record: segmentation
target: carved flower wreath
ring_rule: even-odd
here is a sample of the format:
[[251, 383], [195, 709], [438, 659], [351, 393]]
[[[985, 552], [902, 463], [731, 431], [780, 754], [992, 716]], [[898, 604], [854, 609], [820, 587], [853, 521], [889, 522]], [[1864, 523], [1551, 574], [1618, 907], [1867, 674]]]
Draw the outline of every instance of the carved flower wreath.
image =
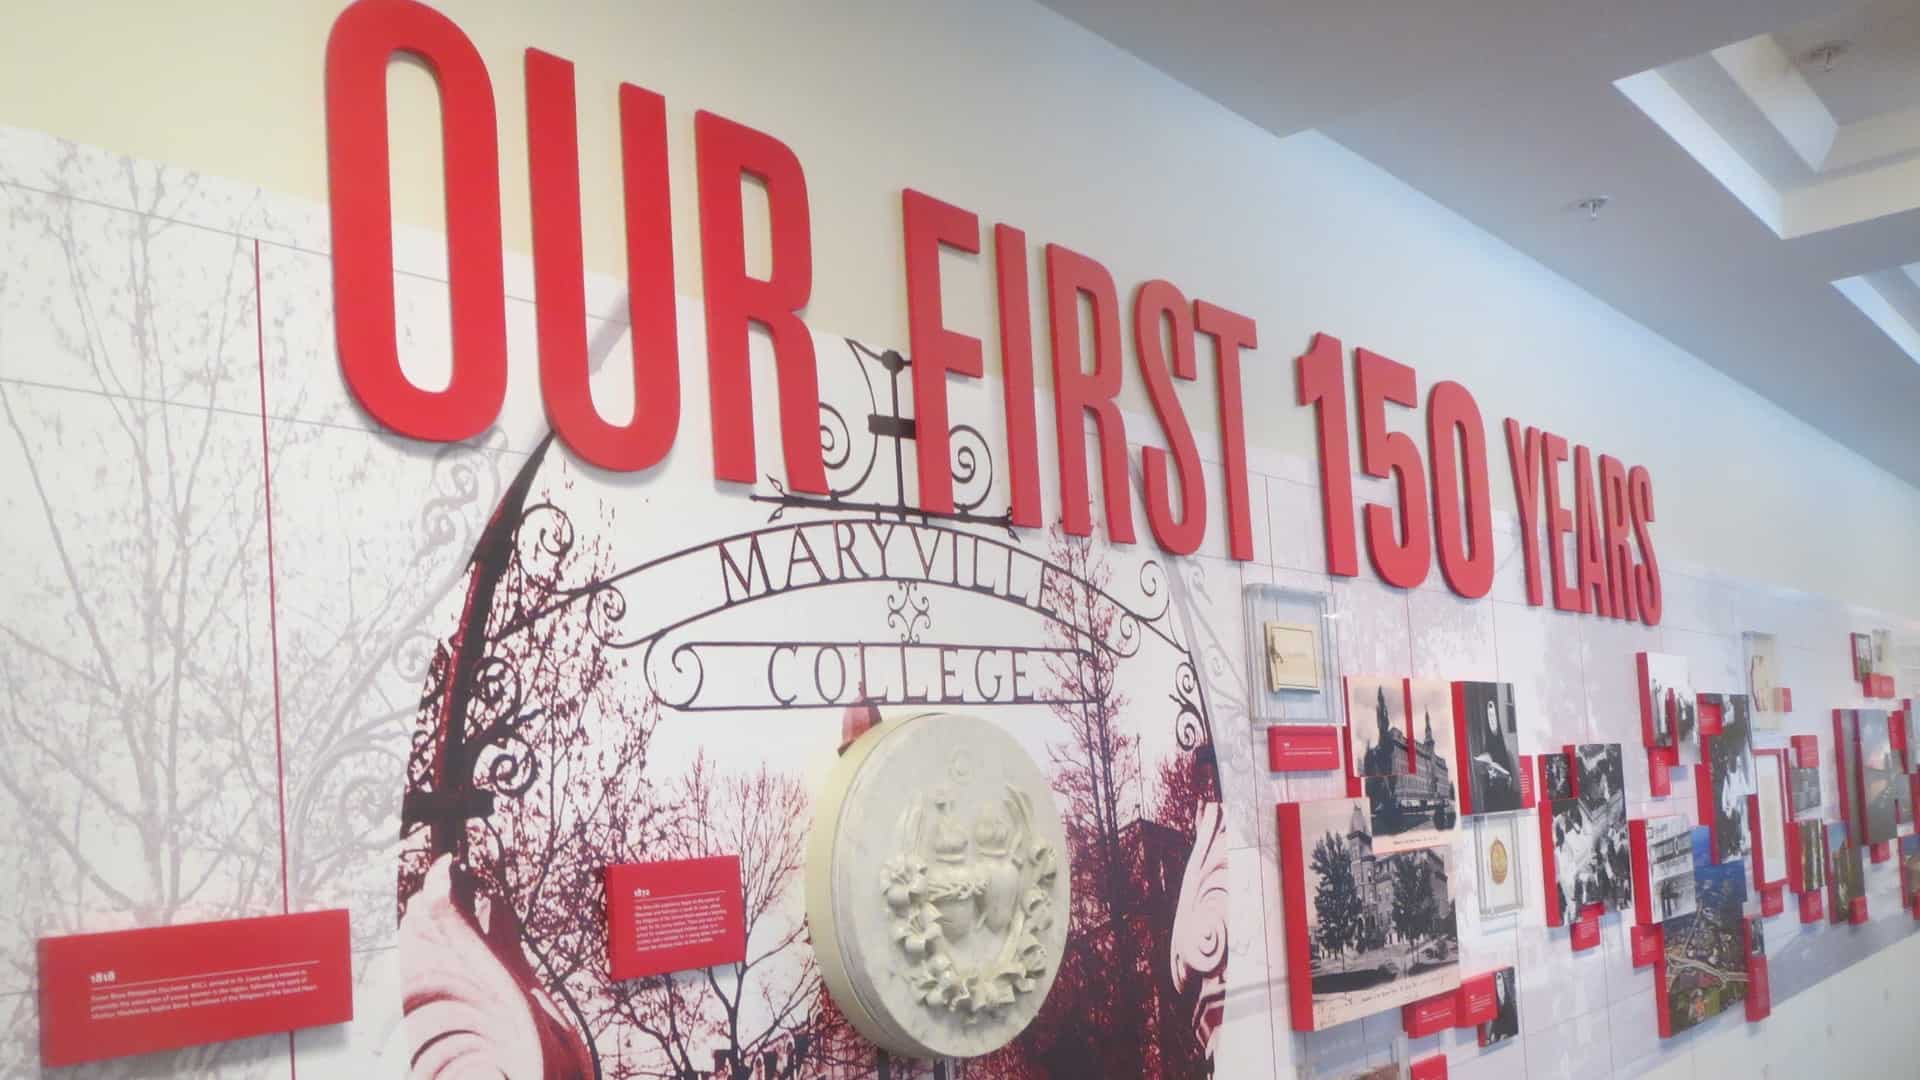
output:
[[1015, 916], [995, 957], [971, 970], [958, 966], [943, 933], [941, 901], [972, 899], [981, 894], [981, 882], [936, 884], [922, 859], [912, 856], [897, 856], [882, 866], [882, 891], [890, 913], [890, 935], [912, 964], [905, 974], [917, 1000], [931, 1008], [945, 1009], [969, 1023], [992, 1017], [1023, 995], [1035, 991], [1049, 964], [1040, 936], [1053, 926], [1052, 887], [1058, 875], [1057, 855], [1049, 844], [1036, 842], [1015, 864], [1025, 866], [1032, 884], [1021, 894]]

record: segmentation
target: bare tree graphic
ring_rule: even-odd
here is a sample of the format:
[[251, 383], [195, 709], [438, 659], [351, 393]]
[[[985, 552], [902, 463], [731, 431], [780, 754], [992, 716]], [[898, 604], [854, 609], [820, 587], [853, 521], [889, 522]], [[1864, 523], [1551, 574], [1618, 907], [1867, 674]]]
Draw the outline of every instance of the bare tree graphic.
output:
[[[13, 463], [0, 486], [12, 547], [8, 603], [0, 615], [0, 724], [8, 752], [0, 757], [0, 824], [8, 833], [9, 904], [0, 938], [0, 966], [13, 986], [31, 985], [30, 942], [42, 934], [280, 910], [282, 904], [264, 560], [264, 494], [259, 421], [227, 407], [254, 372], [230, 361], [252, 355], [254, 297], [251, 243], [167, 220], [164, 215], [192, 193], [164, 176], [138, 176], [129, 162], [117, 180], [140, 213], [119, 212], [71, 198], [0, 187], [6, 247], [30, 269], [0, 255], [0, 352], [60, 376], [63, 386], [0, 380], [0, 419]], [[171, 1054], [171, 1067], [189, 1071], [266, 1054], [258, 1042]], [[25, 1008], [16, 1011], [5, 1056], [25, 1061], [32, 1052]], [[78, 154], [68, 154], [50, 174], [63, 193], [80, 182]]]

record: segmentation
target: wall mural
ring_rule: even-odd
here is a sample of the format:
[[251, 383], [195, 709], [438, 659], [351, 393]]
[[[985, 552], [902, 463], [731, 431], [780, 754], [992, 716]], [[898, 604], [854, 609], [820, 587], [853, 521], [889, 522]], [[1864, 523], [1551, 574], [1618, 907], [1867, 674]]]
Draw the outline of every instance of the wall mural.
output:
[[[1009, 527], [986, 442], [965, 423], [953, 427], [957, 512], [934, 516], [910, 508], [903, 489], [915, 426], [899, 409], [906, 359], [847, 340], [838, 351], [852, 400], [821, 402], [821, 439], [835, 488], [825, 497], [790, 494], [771, 478], [745, 502], [760, 524], [711, 533], [686, 515], [629, 525], [631, 496], [564, 460], [544, 437], [512, 479], [475, 544], [453, 631], [437, 645], [422, 689], [403, 799], [400, 938], [405, 994], [437, 1002], [409, 1016], [408, 1039], [425, 1053], [541, 1062], [540, 1072], [618, 1075], [772, 1062], [782, 1075], [866, 1076], [889, 1070], [833, 1010], [806, 946], [799, 876], [809, 809], [803, 774], [768, 760], [741, 772], [699, 753], [678, 777], [660, 767], [653, 745], [666, 733], [778, 725], [793, 741], [831, 748], [841, 737], [843, 712], [868, 706], [961, 709], [1007, 724], [1042, 762], [1064, 811], [1074, 879], [1068, 952], [1054, 992], [1029, 1032], [994, 1057], [968, 1064], [968, 1076], [1058, 1075], [1063, 1067], [1145, 1061], [1168, 1076], [1204, 1074], [1224, 988], [1224, 907], [1210, 895], [1223, 871], [1221, 798], [1205, 697], [1164, 566], [1058, 533], [1030, 538]], [[739, 851], [747, 887], [749, 962], [725, 978], [608, 981], [599, 868], [606, 863]], [[497, 968], [476, 997], [475, 966]]]
[[[0, 470], [0, 512], [9, 523], [0, 658], [0, 873], [16, 902], [0, 916], [0, 1071], [31, 1071], [37, 1053], [34, 940], [45, 935], [342, 907], [352, 910], [357, 1018], [347, 1027], [203, 1046], [75, 1075], [398, 1075], [483, 1054], [517, 1076], [1274, 1076], [1378, 1066], [1378, 1023], [1294, 1036], [1287, 1025], [1272, 805], [1346, 794], [1336, 778], [1270, 775], [1256, 758], [1238, 588], [1271, 581], [1330, 595], [1340, 671], [1510, 684], [1520, 753], [1634, 740], [1637, 651], [1685, 655], [1692, 688], [1735, 694], [1745, 685], [1740, 621], [1766, 627], [1797, 707], [1754, 741], [1818, 735], [1822, 770], [1791, 801], [1810, 820], [1841, 817], [1829, 707], [1860, 705], [1840, 636], [1866, 619], [1837, 603], [1670, 564], [1663, 628], [1562, 615], [1527, 603], [1519, 557], [1503, 557], [1488, 599], [1327, 578], [1310, 462], [1253, 460], [1261, 559], [1181, 558], [1008, 525], [995, 395], [957, 386], [951, 427], [954, 514], [915, 511], [906, 357], [845, 338], [815, 336], [831, 493], [800, 496], [773, 481], [716, 489], [703, 455], [704, 401], [689, 401], [681, 453], [641, 480], [585, 468], [550, 441], [533, 381], [534, 319], [523, 280], [507, 301], [514, 384], [499, 424], [472, 442], [434, 447], [383, 434], [350, 400], [336, 369], [326, 208], [19, 130], [0, 128], [0, 432], [17, 467]], [[1057, 984], [1031, 1030], [991, 1058], [929, 1065], [887, 1057], [853, 1035], [826, 998], [806, 934], [800, 873], [816, 783], [831, 769], [851, 710], [964, 710], [1005, 729], [1043, 769], [1072, 850], [1070, 932]], [[1659, 1069], [1727, 1015], [1662, 1044], [1651, 969], [1627, 970], [1625, 917], [1603, 917], [1608, 947], [1574, 955], [1564, 932], [1473, 898], [1478, 873], [1453, 873], [1462, 975], [1512, 966], [1524, 1027], [1488, 1050], [1503, 1074], [1557, 1076], [1610, 1060], [1619, 1077]], [[617, 983], [607, 979], [603, 863], [716, 853], [741, 856], [750, 937], [744, 965]], [[1773, 998], [1779, 1004], [1914, 933], [1894, 858], [1844, 877], [1871, 902], [1862, 926], [1773, 916], [1765, 931]], [[400, 348], [429, 375], [450, 349], [434, 239], [401, 235]], [[1626, 762], [1628, 815], [1696, 817], [1687, 771], [1663, 801]], [[1527, 908], [1542, 904], [1538, 843], [1512, 846]], [[1421, 1053], [1480, 1054], [1469, 1031], [1430, 1036]], [[590, 317], [595, 356], [615, 352], [625, 326]], [[616, 283], [590, 278], [592, 311], [621, 310]], [[699, 370], [702, 341], [689, 331], [682, 368]]]

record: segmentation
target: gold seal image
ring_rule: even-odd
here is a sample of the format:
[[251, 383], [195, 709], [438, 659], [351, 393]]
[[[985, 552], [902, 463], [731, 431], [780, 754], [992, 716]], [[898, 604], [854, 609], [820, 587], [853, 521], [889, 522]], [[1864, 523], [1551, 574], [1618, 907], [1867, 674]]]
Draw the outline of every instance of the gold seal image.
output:
[[1492, 844], [1489, 850], [1490, 876], [1495, 884], [1504, 884], [1507, 878], [1509, 869], [1509, 858], [1507, 848], [1503, 842], [1496, 839]]

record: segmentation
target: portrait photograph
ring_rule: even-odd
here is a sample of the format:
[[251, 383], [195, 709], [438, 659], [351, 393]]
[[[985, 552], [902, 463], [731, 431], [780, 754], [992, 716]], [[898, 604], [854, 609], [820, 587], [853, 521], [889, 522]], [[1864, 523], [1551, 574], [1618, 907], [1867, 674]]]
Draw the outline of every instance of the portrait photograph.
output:
[[1512, 967], [1501, 968], [1494, 975], [1494, 989], [1497, 1011], [1492, 1019], [1481, 1022], [1478, 1026], [1478, 1045], [1483, 1048], [1495, 1046], [1515, 1038], [1518, 1034], [1518, 1003], [1516, 969]]
[[1468, 760], [1462, 764], [1471, 788], [1470, 805], [1474, 813], [1502, 813], [1521, 809], [1517, 723], [1511, 683], [1465, 682], [1458, 685], [1463, 714], [1455, 720], [1464, 725]]

